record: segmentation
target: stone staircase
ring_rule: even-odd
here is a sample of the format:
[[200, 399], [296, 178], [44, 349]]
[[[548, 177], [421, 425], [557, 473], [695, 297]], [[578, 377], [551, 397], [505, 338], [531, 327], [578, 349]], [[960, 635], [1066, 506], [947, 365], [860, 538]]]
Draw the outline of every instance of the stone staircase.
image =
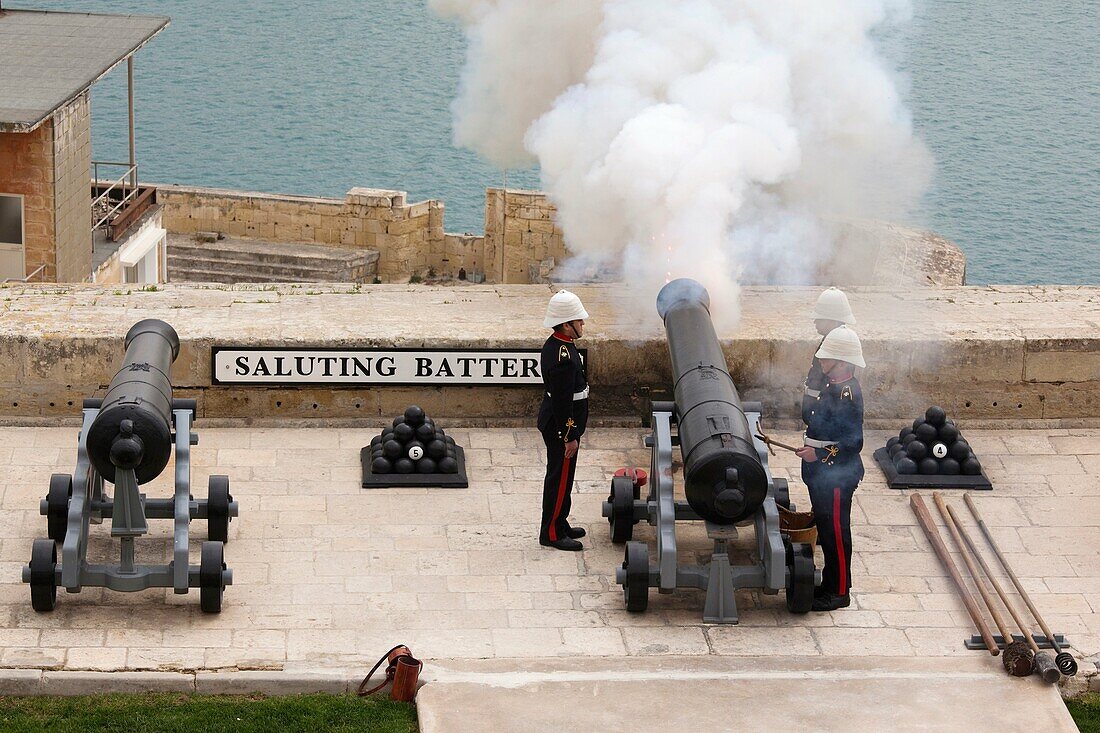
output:
[[379, 254], [373, 250], [360, 250], [303, 243], [299, 244], [277, 243], [258, 240], [229, 238], [213, 241], [203, 241], [193, 235], [169, 234], [167, 239], [168, 277], [170, 282], [254, 283], [281, 282], [345, 282], [370, 283], [375, 279]]

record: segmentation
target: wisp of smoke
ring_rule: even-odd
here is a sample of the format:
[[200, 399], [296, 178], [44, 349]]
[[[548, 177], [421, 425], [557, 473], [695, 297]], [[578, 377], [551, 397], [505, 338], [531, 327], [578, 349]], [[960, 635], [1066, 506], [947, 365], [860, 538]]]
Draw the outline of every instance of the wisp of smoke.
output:
[[891, 73], [874, 46], [872, 31], [908, 17], [902, 0], [520, 0], [430, 0], [437, 12], [461, 20], [469, 39], [468, 56], [454, 110], [456, 140], [502, 166], [538, 162], [570, 250], [590, 262], [618, 265], [624, 276], [651, 293], [673, 277], [691, 277], [705, 284], [715, 299], [735, 304], [739, 278], [810, 282], [831, 247], [831, 221], [851, 217], [900, 217], [920, 196], [930, 175], [929, 156], [915, 135]]

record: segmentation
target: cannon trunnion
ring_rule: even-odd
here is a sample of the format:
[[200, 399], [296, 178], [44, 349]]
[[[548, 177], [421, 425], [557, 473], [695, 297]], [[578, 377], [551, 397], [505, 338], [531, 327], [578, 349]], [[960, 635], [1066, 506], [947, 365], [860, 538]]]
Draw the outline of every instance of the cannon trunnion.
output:
[[[674, 402], [653, 403], [651, 419], [652, 433], [645, 439], [652, 452], [647, 497], [641, 499], [643, 484], [633, 470], [620, 471], [612, 480], [610, 496], [603, 506], [614, 543], [626, 543], [624, 563], [616, 571], [616, 582], [622, 585], [627, 609], [638, 613], [647, 609], [649, 587], [668, 594], [680, 586], [706, 590], [703, 620], [716, 623], [738, 623], [735, 589], [754, 588], [772, 595], [785, 590], [787, 608], [794, 613], [809, 612], [819, 575], [814, 566], [812, 545], [792, 542], [780, 534], [778, 505], [791, 510], [786, 480], [772, 477], [768, 467], [766, 446], [756, 438], [762, 405], [741, 402], [710, 319], [708, 292], [694, 280], [681, 279], [668, 283], [657, 296], [657, 311], [664, 321], [674, 380]], [[710, 562], [703, 565], [678, 565], [676, 521], [703, 520], [715, 547]], [[753, 524], [756, 536], [756, 563], [733, 566], [730, 560], [730, 542], [737, 537], [737, 525]], [[650, 565], [648, 545], [632, 539], [634, 526], [643, 519], [656, 528], [657, 565]], [[674, 498], [673, 449], [678, 446], [681, 454], [686, 503]]]
[[[54, 610], [58, 586], [73, 594], [85, 586], [104, 587], [118, 591], [137, 591], [152, 587], [171, 587], [180, 595], [195, 587], [200, 588], [200, 608], [207, 613], [220, 612], [224, 588], [232, 583], [232, 571], [224, 565], [224, 548], [231, 519], [238, 516], [238, 504], [231, 498], [228, 476], [210, 476], [207, 500], [196, 500], [191, 496], [190, 450], [199, 440], [191, 428], [196, 412], [195, 400], [173, 399], [169, 373], [180, 347], [179, 337], [168, 323], [149, 318], [134, 325], [125, 337], [125, 361], [112, 380], [104, 399], [85, 399], [74, 474], [54, 474], [39, 511], [47, 517], [47, 539], [34, 540], [30, 562], [23, 569], [22, 580], [30, 584], [33, 609], [41, 612]], [[166, 565], [135, 564], [135, 538], [147, 533], [149, 518], [173, 519], [173, 559]], [[91, 526], [106, 519], [111, 520], [111, 536], [120, 539], [120, 559], [118, 565], [89, 563], [86, 558]], [[166, 500], [149, 498], [139, 489], [162, 473], [175, 453], [174, 495]], [[209, 540], [202, 542], [199, 565], [189, 564], [189, 520], [207, 519]], [[114, 484], [113, 498], [105, 492], [105, 481]]]

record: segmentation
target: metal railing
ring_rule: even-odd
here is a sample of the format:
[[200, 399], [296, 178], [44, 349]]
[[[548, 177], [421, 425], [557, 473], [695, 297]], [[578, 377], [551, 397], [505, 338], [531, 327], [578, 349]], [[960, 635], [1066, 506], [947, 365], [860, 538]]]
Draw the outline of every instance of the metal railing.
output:
[[[109, 167], [121, 167], [125, 169], [122, 175], [116, 179], [109, 180], [109, 185], [92, 203], [93, 233], [98, 229], [106, 225], [114, 214], [123, 208], [138, 195], [137, 176], [137, 164], [93, 161], [93, 182], [97, 187], [100, 181], [99, 172], [100, 166]], [[109, 196], [117, 189], [122, 191], [122, 196], [116, 203]]]
[[21, 278], [8, 278], [0, 281], [0, 284], [15, 283], [25, 283], [38, 275], [47, 268], [47, 264], [42, 264], [31, 273], [25, 277]]

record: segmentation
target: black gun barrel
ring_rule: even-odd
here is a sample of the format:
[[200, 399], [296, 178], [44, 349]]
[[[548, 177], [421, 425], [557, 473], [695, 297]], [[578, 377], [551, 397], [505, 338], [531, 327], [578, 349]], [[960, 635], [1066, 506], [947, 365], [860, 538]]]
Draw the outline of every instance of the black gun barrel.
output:
[[731, 524], [750, 518], [766, 499], [768, 484], [767, 475], [757, 453], [745, 414], [711, 321], [709, 294], [699, 282], [684, 278], [671, 281], [662, 288], [657, 297], [657, 310], [664, 323], [675, 385], [674, 391], [686, 496], [691, 507], [701, 518], [720, 524]]
[[108, 481], [114, 483], [116, 468], [133, 468], [139, 483], [146, 483], [160, 474], [168, 463], [172, 452], [172, 386], [169, 375], [171, 366], [179, 354], [180, 343], [178, 335], [170, 325], [157, 319], [145, 319], [132, 326], [125, 339], [125, 361], [111, 381], [98, 415], [90, 427], [87, 442], [89, 457], [96, 470]]

